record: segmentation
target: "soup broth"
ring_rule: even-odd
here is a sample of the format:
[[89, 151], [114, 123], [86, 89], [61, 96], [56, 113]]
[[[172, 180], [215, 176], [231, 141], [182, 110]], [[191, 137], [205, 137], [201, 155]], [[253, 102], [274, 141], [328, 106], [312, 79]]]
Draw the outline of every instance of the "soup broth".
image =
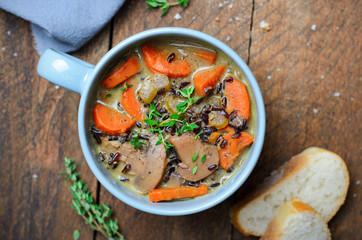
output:
[[[240, 70], [223, 52], [198, 42], [169, 39], [165, 38], [149, 41], [129, 49], [122, 59], [99, 84], [93, 111], [93, 120], [90, 129], [94, 138], [94, 144], [100, 160], [112, 175], [129, 188], [140, 194], [146, 195], [156, 189], [178, 189], [187, 187], [194, 188], [204, 187], [209, 193], [221, 187], [242, 164], [248, 153], [253, 140], [255, 124], [255, 108], [251, 88]], [[173, 197], [169, 199], [153, 200], [150, 193], [150, 201], [158, 201], [176, 199], [184, 200], [201, 194]]]

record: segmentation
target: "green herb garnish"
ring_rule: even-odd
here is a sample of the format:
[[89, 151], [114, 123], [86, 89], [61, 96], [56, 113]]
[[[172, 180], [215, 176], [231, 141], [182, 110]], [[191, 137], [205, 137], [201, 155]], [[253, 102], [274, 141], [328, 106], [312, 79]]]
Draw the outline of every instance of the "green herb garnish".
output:
[[195, 153], [192, 158], [192, 162], [195, 162], [198, 156], [198, 153]]
[[126, 80], [125, 84], [126, 85], [120, 88], [121, 92], [122, 95], [128, 88], [129, 88], [133, 86], [134, 85], [128, 85], [127, 81]]
[[181, 134], [187, 131], [187, 132], [191, 133], [193, 129], [199, 128], [199, 126], [195, 124], [191, 123], [191, 124], [187, 122], [184, 119], [183, 121], [183, 125], [180, 131], [181, 131]]
[[[191, 133], [194, 129], [199, 128], [199, 126], [193, 123], [189, 123], [181, 117], [181, 114], [185, 113], [188, 108], [198, 100], [201, 98], [194, 99], [190, 96], [194, 93], [194, 88], [193, 86], [187, 89], [181, 89], [180, 92], [183, 97], [188, 99], [181, 103], [176, 106], [178, 113], [174, 113], [167, 119], [163, 121], [161, 118], [162, 114], [158, 112], [153, 102], [150, 105], [150, 109], [148, 114], [146, 114], [146, 119], [143, 121], [150, 126], [149, 131], [158, 133], [159, 139], [156, 145], [163, 143], [167, 150], [173, 146], [168, 140], [164, 138], [163, 134], [163, 130], [160, 128], [167, 127], [172, 127], [176, 125], [176, 135], [180, 135], [185, 132]], [[199, 135], [194, 137], [195, 139], [200, 136]]]
[[104, 99], [112, 96], [113, 95], [109, 93], [107, 94], [103, 97]]
[[133, 138], [131, 142], [129, 143], [134, 146], [134, 149], [137, 149], [139, 146], [147, 144], [145, 142], [139, 141], [139, 134], [137, 133], [132, 136]]
[[195, 165], [193, 168], [192, 172], [194, 176], [196, 174], [198, 167]]
[[191, 97], [194, 91], [194, 86], [193, 86], [189, 88], [180, 89], [179, 91], [182, 96], [188, 99], [176, 105], [176, 108], [179, 113], [180, 114], [181, 114], [185, 113], [190, 106], [195, 103], [200, 99], [203, 97], [199, 97], [195, 99]]
[[162, 143], [165, 145], [166, 150], [170, 149], [170, 148], [174, 147], [168, 140], [163, 137], [162, 133], [159, 133], [158, 138], [158, 140], [155, 145], [158, 145]]
[[200, 131], [200, 132], [195, 135], [194, 139], [200, 138], [200, 136], [203, 132], [203, 130]]
[[[121, 240], [125, 239], [123, 235], [118, 232], [119, 228], [116, 220], [108, 219], [112, 212], [108, 205], [104, 204], [100, 205], [94, 203], [94, 200], [91, 194], [87, 189], [87, 186], [82, 179], [79, 179], [79, 174], [76, 170], [76, 163], [71, 159], [65, 157], [65, 170], [62, 174], [66, 175], [67, 179], [74, 183], [70, 186], [70, 190], [73, 197], [72, 208], [76, 210], [79, 215], [84, 219], [86, 224], [90, 226], [90, 228], [99, 232], [103, 235], [108, 239], [117, 239]], [[73, 238], [75, 239], [79, 238], [79, 231], [75, 230], [73, 233]]]
[[147, 5], [148, 3], [148, 8], [159, 8], [164, 11], [163, 12], [161, 16], [165, 16], [168, 12], [170, 7], [179, 5], [184, 8], [186, 8], [189, 0], [176, 0], [176, 2], [169, 3], [167, 0], [146, 0]]
[[206, 161], [206, 155], [204, 154], [201, 159], [200, 161], [202, 162], [202, 163]]
[[161, 113], [160, 113], [157, 111], [155, 106], [154, 103], [151, 103], [150, 106], [150, 110], [148, 115], [146, 115], [148, 119], [156, 118], [161, 117]]
[[73, 240], [78, 240], [80, 236], [80, 233], [78, 229], [76, 229], [75, 231], [74, 229], [73, 236]]

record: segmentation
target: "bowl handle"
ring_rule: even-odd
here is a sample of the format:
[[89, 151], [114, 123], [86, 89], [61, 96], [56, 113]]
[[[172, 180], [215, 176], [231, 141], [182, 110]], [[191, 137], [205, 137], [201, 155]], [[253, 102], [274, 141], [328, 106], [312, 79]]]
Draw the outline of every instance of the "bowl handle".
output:
[[37, 71], [40, 76], [55, 84], [75, 92], [81, 94], [87, 80], [93, 71], [94, 67], [93, 65], [74, 57], [67, 54], [50, 49], [47, 49], [41, 56], [38, 63], [37, 67]]

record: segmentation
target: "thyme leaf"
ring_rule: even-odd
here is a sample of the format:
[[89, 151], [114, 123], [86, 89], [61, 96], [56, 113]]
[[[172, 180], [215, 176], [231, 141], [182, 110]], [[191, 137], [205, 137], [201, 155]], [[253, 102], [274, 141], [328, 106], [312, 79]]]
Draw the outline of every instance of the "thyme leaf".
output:
[[128, 85], [127, 81], [126, 81], [124, 86], [120, 88], [121, 92], [122, 95], [128, 88], [129, 88], [133, 86], [134, 85]]
[[195, 175], [197, 171], [198, 167], [199, 166], [195, 165], [192, 170], [193, 175]]
[[204, 154], [201, 159], [201, 161], [202, 163], [206, 161], [206, 155]]
[[198, 156], [198, 153], [195, 153], [192, 158], [192, 162], [195, 162]]

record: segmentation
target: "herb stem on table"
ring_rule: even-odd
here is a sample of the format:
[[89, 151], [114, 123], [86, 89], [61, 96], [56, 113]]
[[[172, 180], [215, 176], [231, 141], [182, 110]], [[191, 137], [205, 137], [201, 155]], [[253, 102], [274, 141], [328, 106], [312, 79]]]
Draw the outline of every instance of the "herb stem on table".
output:
[[[109, 240], [117, 240], [115, 239], [123, 240], [125, 239], [123, 235], [118, 232], [119, 226], [118, 228], [117, 220], [108, 219], [112, 212], [108, 205], [105, 204], [101, 205], [95, 204], [91, 193], [87, 190], [87, 186], [82, 179], [79, 178], [79, 174], [76, 170], [76, 163], [71, 159], [65, 157], [65, 170], [62, 174], [66, 175], [66, 178], [74, 183], [70, 187], [71, 194], [74, 198], [72, 201], [72, 208], [76, 210], [79, 215], [84, 219], [86, 224], [90, 226], [90, 228], [99, 232]], [[80, 233], [78, 231], [77, 235]]]
[[148, 8], [159, 8], [164, 11], [163, 12], [161, 16], [165, 16], [168, 12], [170, 7], [176, 6], [179, 5], [183, 8], [186, 8], [188, 5], [189, 0], [177, 0], [174, 2], [168, 2], [168, 0], [146, 0], [147, 5], [148, 3]]

